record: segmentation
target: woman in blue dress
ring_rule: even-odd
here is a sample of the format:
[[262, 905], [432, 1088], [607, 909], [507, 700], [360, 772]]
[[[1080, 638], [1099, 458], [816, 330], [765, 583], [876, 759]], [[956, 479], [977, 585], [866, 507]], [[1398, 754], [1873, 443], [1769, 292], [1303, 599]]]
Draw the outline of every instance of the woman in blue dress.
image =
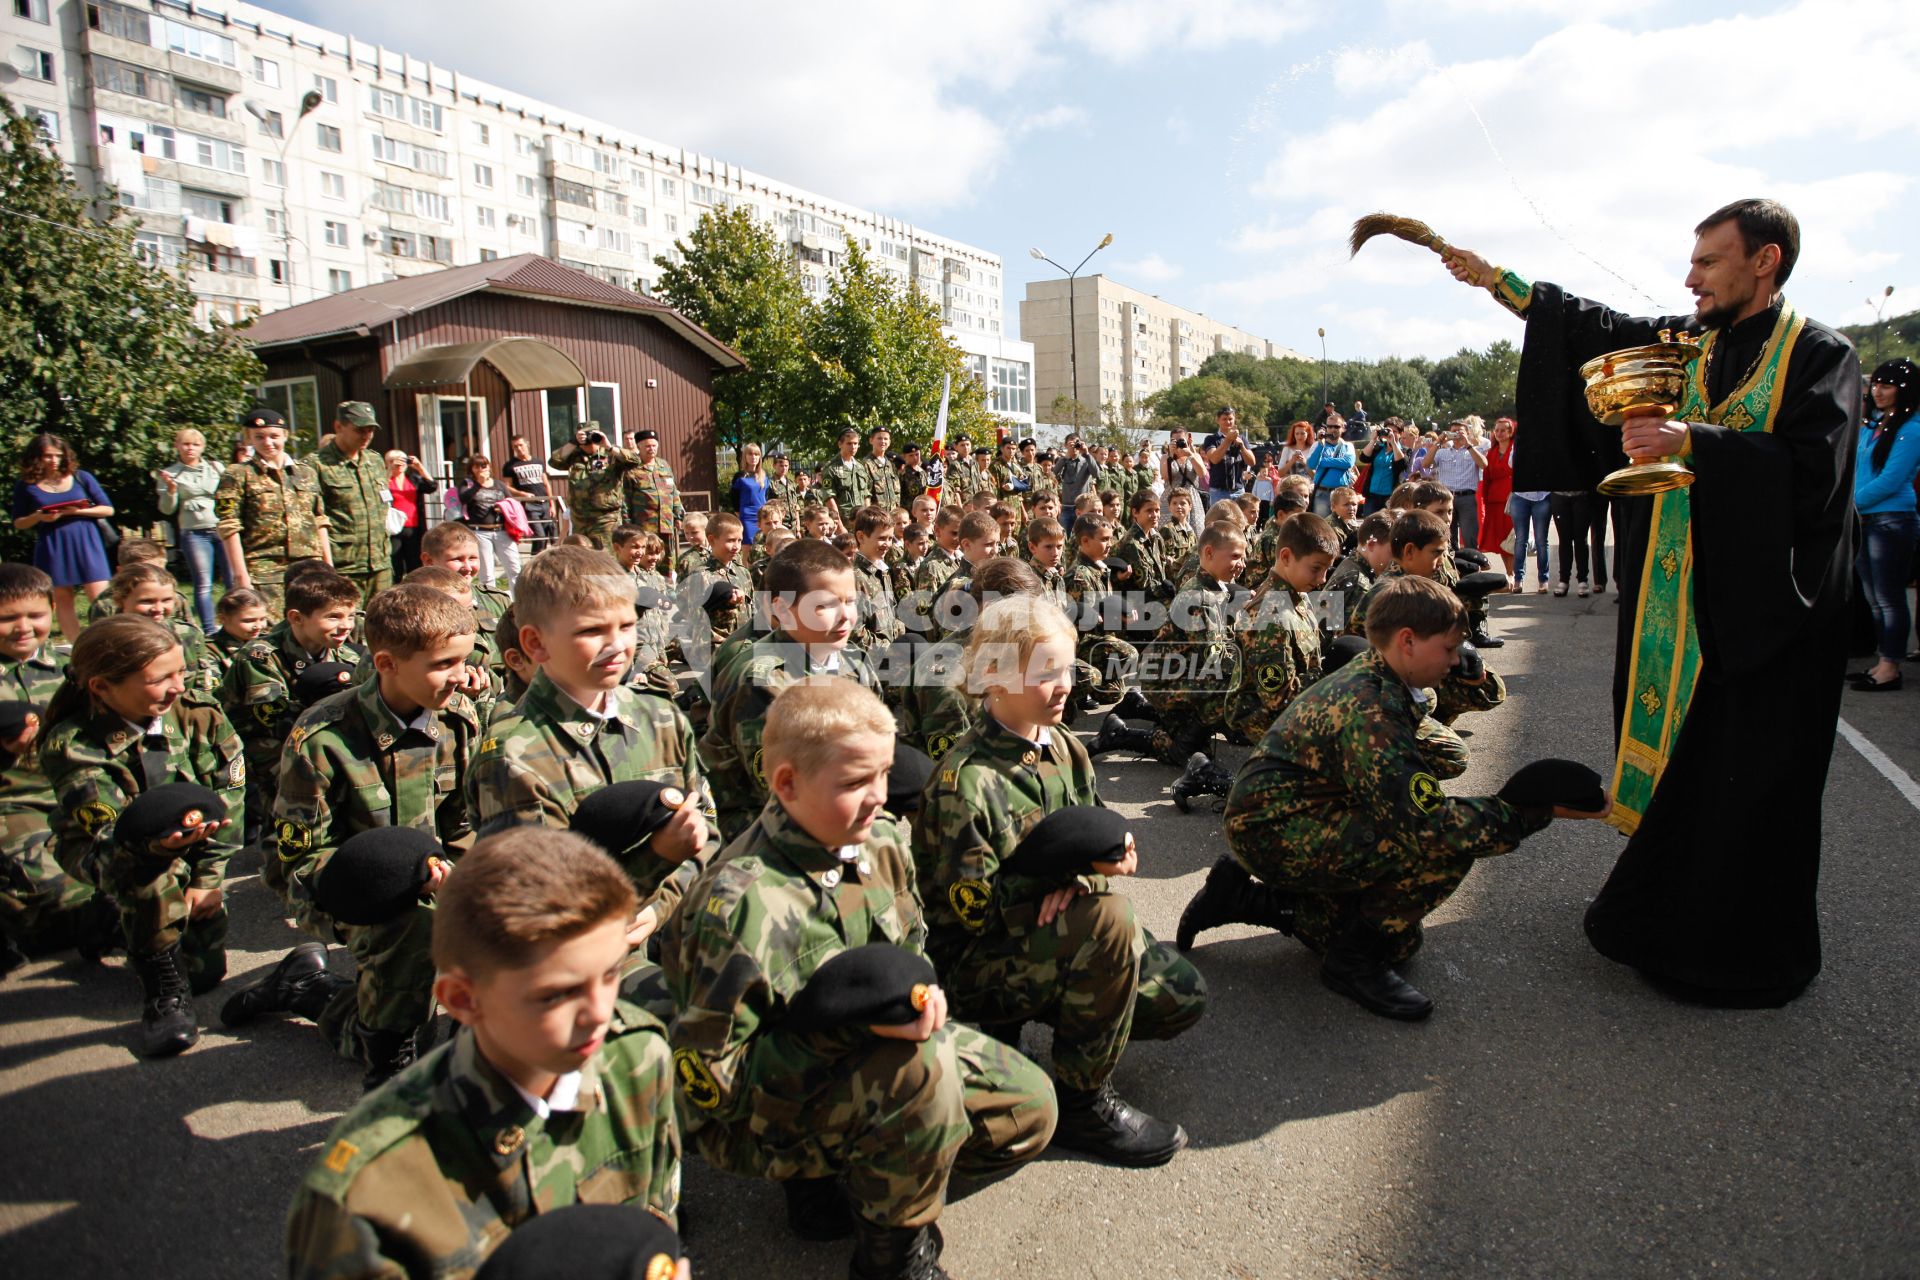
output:
[[765, 476], [762, 467], [762, 452], [760, 444], [746, 443], [740, 451], [740, 468], [731, 485], [731, 498], [734, 509], [742, 521], [744, 540], [747, 545], [752, 545], [758, 534], [758, 513], [767, 500]]
[[97, 520], [114, 516], [113, 505], [91, 473], [77, 469], [74, 454], [64, 437], [43, 433], [33, 438], [24, 451], [20, 477], [13, 489], [11, 509], [15, 529], [36, 531], [33, 563], [53, 579], [55, 608], [63, 632], [71, 642], [80, 632], [76, 606], [75, 589], [83, 590], [90, 601], [105, 591], [112, 572]]

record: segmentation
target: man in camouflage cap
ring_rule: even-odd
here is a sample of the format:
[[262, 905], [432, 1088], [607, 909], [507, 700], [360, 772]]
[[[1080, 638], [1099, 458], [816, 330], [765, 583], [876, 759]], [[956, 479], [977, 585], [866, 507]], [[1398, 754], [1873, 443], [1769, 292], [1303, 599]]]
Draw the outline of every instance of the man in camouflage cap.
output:
[[659, 455], [660, 443], [657, 430], [645, 429], [634, 433], [633, 440], [638, 465], [627, 470], [623, 478], [626, 523], [660, 537], [667, 549], [667, 564], [677, 563], [681, 524], [687, 515], [672, 469]]
[[284, 573], [290, 561], [311, 557], [332, 561], [321, 485], [312, 468], [284, 453], [288, 431], [283, 417], [271, 408], [260, 407], [241, 420], [245, 437], [254, 455], [226, 468], [214, 498], [218, 532], [226, 546], [235, 588], [252, 588], [266, 598], [270, 616], [277, 616], [284, 610]]
[[392, 584], [392, 547], [385, 520], [390, 501], [386, 463], [370, 446], [379, 424], [372, 404], [361, 401], [343, 401], [336, 410], [331, 437], [314, 455], [313, 468], [319, 479], [334, 567], [361, 588], [364, 602]]
[[575, 435], [573, 440], [550, 453], [550, 465], [567, 469], [573, 529], [602, 550], [610, 548], [613, 534], [623, 521], [623, 480], [626, 474], [642, 464], [638, 453], [611, 445], [597, 421], [588, 421]]

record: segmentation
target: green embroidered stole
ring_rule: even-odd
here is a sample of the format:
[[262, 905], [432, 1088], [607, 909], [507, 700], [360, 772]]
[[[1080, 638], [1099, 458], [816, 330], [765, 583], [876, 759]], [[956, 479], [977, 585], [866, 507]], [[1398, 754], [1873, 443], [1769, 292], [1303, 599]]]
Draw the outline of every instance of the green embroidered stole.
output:
[[[1681, 488], [1656, 495], [1638, 599], [1624, 717], [1613, 783], [1614, 806], [1608, 821], [1626, 835], [1636, 831], [1669, 760], [1697, 684], [1701, 657], [1694, 613], [1690, 489]], [[1721, 331], [1706, 333], [1701, 357], [1692, 364], [1686, 394], [1674, 417], [1683, 421], [1702, 422], [1742, 432], [1771, 432], [1783, 397], [1789, 358], [1805, 320], [1785, 301], [1756, 367], [1723, 403], [1709, 403], [1706, 371]]]

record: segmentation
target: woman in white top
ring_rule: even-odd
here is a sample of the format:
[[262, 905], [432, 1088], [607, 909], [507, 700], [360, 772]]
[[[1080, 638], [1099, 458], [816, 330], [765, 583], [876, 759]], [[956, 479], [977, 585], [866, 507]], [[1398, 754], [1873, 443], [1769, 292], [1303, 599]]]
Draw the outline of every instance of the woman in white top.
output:
[[1303, 420], [1292, 423], [1287, 439], [1276, 460], [1276, 465], [1281, 477], [1297, 474], [1311, 475], [1311, 468], [1307, 461], [1315, 442], [1311, 424]]
[[218, 461], [205, 457], [206, 441], [201, 431], [185, 427], [175, 433], [173, 442], [178, 460], [155, 472], [159, 513], [172, 518], [176, 533], [176, 544], [193, 577], [195, 607], [202, 629], [211, 635], [216, 628], [211, 585], [216, 572], [223, 584], [232, 584], [223, 544], [218, 534], [213, 497], [225, 469]]

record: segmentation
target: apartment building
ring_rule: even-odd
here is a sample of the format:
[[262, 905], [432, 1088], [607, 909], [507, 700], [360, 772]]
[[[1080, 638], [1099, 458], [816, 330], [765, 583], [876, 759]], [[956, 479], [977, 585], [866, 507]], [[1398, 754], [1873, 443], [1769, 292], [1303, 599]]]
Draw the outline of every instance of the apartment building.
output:
[[[1033, 420], [1009, 384], [1030, 384], [1031, 351], [1003, 331], [1000, 256], [895, 219], [463, 76], [460, 72], [246, 4], [211, 6], [177, 0], [9, 0], [0, 27], [16, 76], [0, 90], [40, 121], [48, 140], [89, 189], [111, 188], [140, 222], [139, 244], [161, 266], [185, 264], [203, 316], [233, 320], [376, 282], [533, 252], [620, 286], [650, 293], [675, 243], [708, 209], [744, 206], [789, 243], [805, 289], [819, 296], [853, 237], [879, 267], [939, 305], [948, 336], [967, 351], [993, 402], [1015, 419]], [[1020, 377], [997, 390], [996, 369], [1025, 361]]]
[[1043, 419], [1058, 396], [1074, 397], [1076, 355], [1079, 401], [1092, 411], [1139, 401], [1181, 379], [1195, 375], [1208, 355], [1231, 350], [1261, 357], [1308, 359], [1302, 353], [1097, 274], [1076, 278], [1071, 299], [1067, 279], [1030, 282], [1020, 306], [1020, 332], [1033, 347], [1034, 401]]

